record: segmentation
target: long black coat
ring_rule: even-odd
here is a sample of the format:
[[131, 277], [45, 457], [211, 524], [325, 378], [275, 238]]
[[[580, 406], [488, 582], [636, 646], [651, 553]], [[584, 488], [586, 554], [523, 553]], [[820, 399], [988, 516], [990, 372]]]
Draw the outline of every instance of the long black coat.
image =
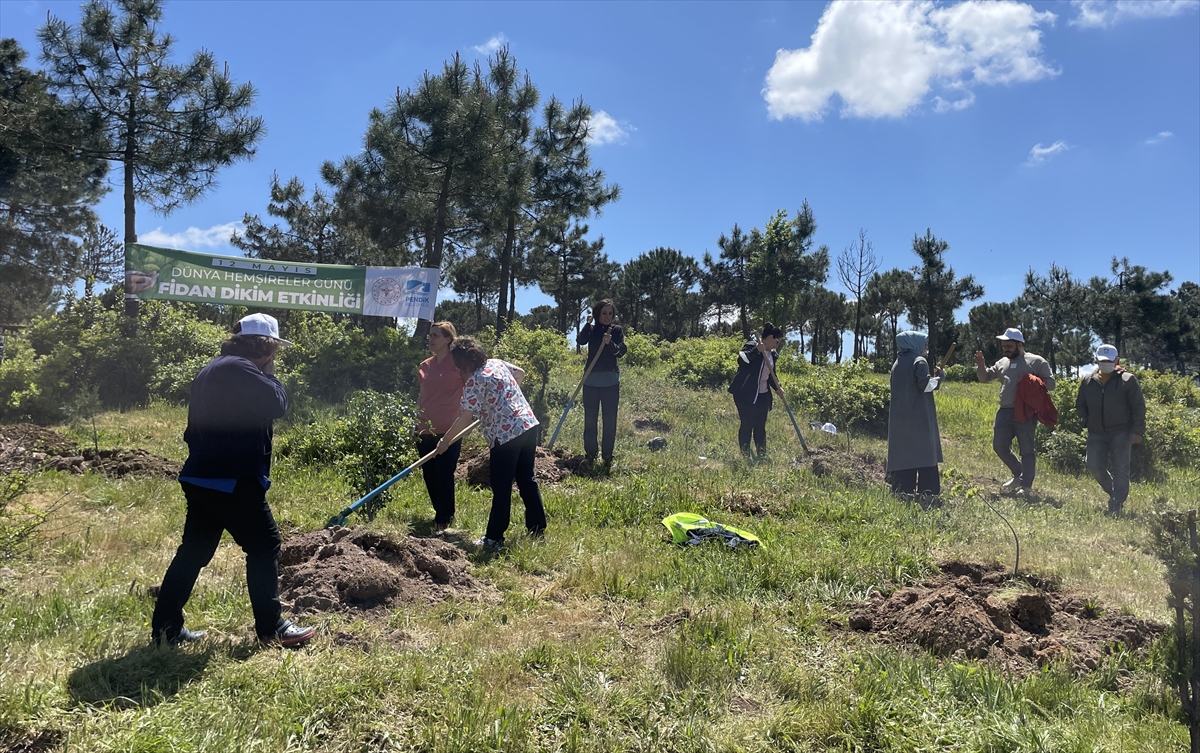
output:
[[892, 368], [890, 377], [891, 395], [889, 414], [887, 471], [933, 467], [943, 460], [934, 394], [926, 391], [931, 375], [928, 360], [912, 351], [905, 351], [898, 357]]

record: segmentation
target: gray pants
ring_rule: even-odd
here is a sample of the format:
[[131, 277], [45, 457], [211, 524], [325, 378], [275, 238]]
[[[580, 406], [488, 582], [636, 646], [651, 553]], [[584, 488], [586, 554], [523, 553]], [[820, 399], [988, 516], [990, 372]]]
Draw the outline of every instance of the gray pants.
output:
[[[1015, 422], [1013, 408], [1000, 408], [995, 416], [994, 426], [993, 449], [1002, 461], [1019, 481], [1020, 485], [1027, 489], [1032, 488], [1036, 470], [1036, 458], [1034, 438], [1037, 421], [1035, 417], [1024, 423]], [[1012, 453], [1011, 446], [1014, 436], [1017, 440], [1020, 456], [1020, 460]]]
[[1088, 469], [1097, 482], [1109, 496], [1109, 501], [1122, 506], [1128, 497], [1130, 482], [1130, 465], [1131, 451], [1130, 432], [1126, 430], [1111, 430], [1100, 432], [1089, 431], [1087, 439], [1086, 462]]

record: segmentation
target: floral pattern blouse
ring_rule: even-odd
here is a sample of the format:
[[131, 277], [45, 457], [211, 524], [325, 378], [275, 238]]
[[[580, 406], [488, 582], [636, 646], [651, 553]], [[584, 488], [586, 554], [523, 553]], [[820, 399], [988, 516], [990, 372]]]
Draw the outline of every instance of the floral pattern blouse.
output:
[[461, 408], [479, 414], [483, 434], [490, 447], [495, 447], [519, 436], [539, 424], [530, 405], [510, 371], [512, 365], [500, 359], [489, 359], [468, 378], [463, 389]]

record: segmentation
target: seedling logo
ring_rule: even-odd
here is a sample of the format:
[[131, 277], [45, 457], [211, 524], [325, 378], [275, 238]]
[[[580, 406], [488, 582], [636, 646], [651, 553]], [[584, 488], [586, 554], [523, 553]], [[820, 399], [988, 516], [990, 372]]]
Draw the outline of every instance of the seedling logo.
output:
[[426, 294], [431, 293], [431, 284], [415, 279], [411, 279], [407, 281], [405, 288], [405, 293], [412, 293], [415, 291]]

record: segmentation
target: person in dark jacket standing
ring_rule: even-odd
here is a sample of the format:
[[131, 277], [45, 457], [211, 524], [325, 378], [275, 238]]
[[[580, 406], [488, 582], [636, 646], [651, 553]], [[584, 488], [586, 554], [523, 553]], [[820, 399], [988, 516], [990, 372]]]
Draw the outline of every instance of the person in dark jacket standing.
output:
[[910, 331], [897, 334], [898, 356], [891, 370], [887, 467], [893, 491], [898, 494], [941, 494], [940, 478], [937, 466], [943, 459], [936, 409], [933, 392], [940, 387], [941, 369], [934, 375], [925, 356], [927, 337], [924, 333]]
[[753, 437], [758, 457], [764, 457], [766, 453], [766, 420], [773, 403], [772, 389], [781, 395], [777, 381], [773, 379], [776, 346], [783, 338], [783, 330], [767, 322], [763, 328], [759, 342], [747, 342], [738, 355], [738, 369], [727, 391], [733, 395], [740, 422], [738, 434], [738, 444], [744, 456], [751, 458], [750, 444]]
[[1086, 462], [1089, 471], [1108, 496], [1108, 513], [1114, 515], [1121, 513], [1129, 492], [1131, 447], [1142, 440], [1146, 425], [1145, 401], [1137, 376], [1119, 367], [1118, 351], [1113, 345], [1103, 344], [1095, 351], [1096, 371], [1081, 380], [1076, 401], [1076, 410], [1082, 426], [1087, 429]]
[[[627, 352], [621, 326], [613, 324], [616, 314], [615, 303], [608, 298], [595, 303], [584, 327], [577, 336], [577, 345], [588, 347], [587, 363], [595, 362], [583, 385], [584, 426], [583, 433], [584, 449], [589, 462], [593, 462], [601, 451], [605, 469], [611, 468], [614, 450], [619, 397], [619, 371], [617, 360]], [[598, 419], [603, 408], [603, 429], [602, 444], [597, 443]]]
[[188, 505], [181, 544], [163, 579], [151, 622], [153, 640], [173, 644], [201, 640], [207, 633], [185, 628], [183, 610], [201, 570], [210, 562], [226, 529], [246, 554], [247, 583], [258, 638], [262, 643], [295, 646], [309, 641], [316, 631], [311, 627], [300, 627], [282, 617], [278, 591], [278, 560], [281, 544], [280, 533], [266, 500], [270, 471], [274, 420], [283, 416], [289, 404], [285, 389], [275, 375], [275, 357], [280, 347], [293, 344], [279, 338], [278, 322], [267, 314], [251, 314], [236, 323], [231, 337], [221, 344], [221, 354], [202, 369], [191, 386], [187, 431], [183, 434], [190, 451], [179, 478]]

